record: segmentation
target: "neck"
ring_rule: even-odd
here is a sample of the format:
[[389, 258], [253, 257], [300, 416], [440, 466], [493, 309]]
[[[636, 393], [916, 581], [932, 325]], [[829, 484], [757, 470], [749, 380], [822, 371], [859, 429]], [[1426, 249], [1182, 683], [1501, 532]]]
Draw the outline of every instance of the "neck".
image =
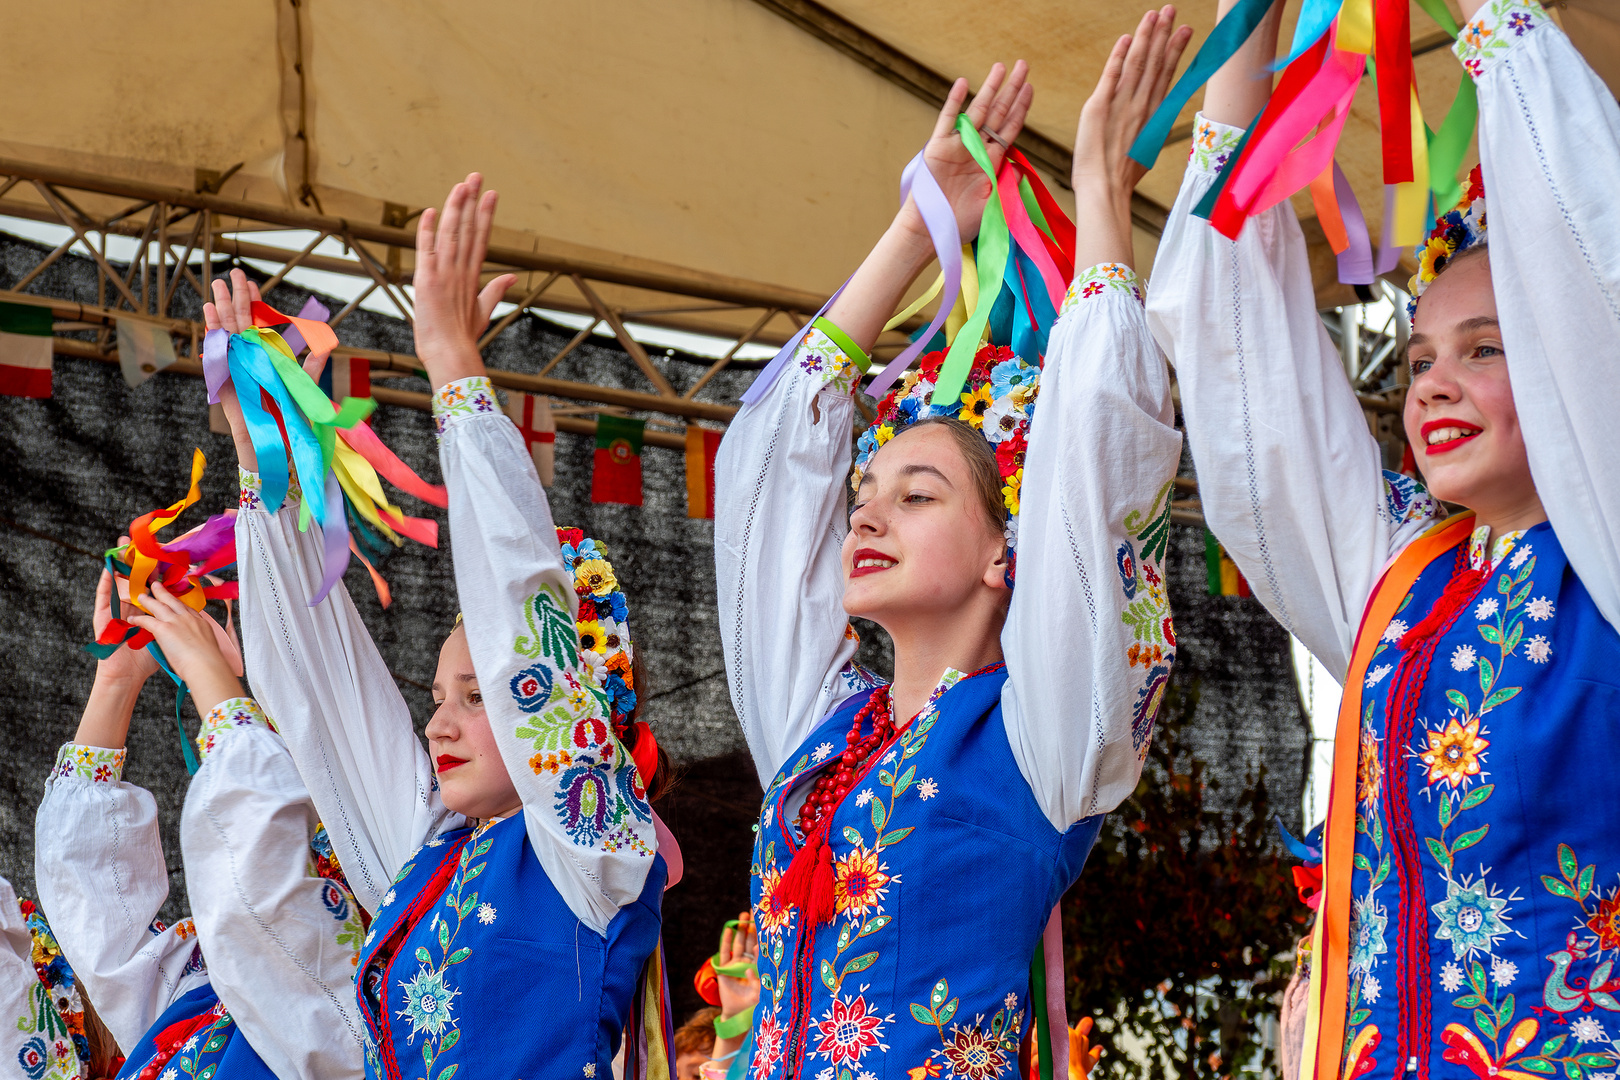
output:
[[1488, 526], [1492, 539], [1508, 532], [1526, 530], [1547, 520], [1547, 515], [1537, 494], [1532, 490], [1527, 498], [1509, 505], [1475, 509], [1476, 525]]
[[947, 668], [968, 673], [1003, 659], [1000, 637], [1005, 611], [999, 607], [994, 620], [962, 618], [924, 620], [924, 625], [893, 628], [886, 626], [894, 645], [893, 715], [897, 726], [904, 726], [922, 710]]

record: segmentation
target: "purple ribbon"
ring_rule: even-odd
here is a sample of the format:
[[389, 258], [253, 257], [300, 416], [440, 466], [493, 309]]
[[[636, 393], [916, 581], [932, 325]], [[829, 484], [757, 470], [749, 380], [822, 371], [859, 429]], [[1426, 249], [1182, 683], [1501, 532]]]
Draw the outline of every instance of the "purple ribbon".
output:
[[900, 201], [903, 206], [908, 197], [914, 197], [934, 245], [944, 278], [944, 286], [936, 313], [926, 330], [889, 363], [869, 384], [867, 393], [879, 399], [902, 374], [933, 338], [955, 305], [961, 286], [962, 265], [960, 236], [953, 209], [924, 160], [924, 153], [920, 151], [907, 166], [902, 176]]
[[349, 536], [341, 487], [334, 471], [328, 470], [325, 476], [325, 520], [320, 522], [323, 532], [323, 561], [321, 585], [309, 602], [309, 607], [315, 607], [325, 599], [332, 588], [342, 578], [350, 559]]
[[230, 377], [228, 361], [228, 346], [230, 334], [223, 329], [212, 329], [205, 334], [202, 360], [209, 403], [217, 405], [220, 401], [220, 391]]
[[[325, 322], [330, 318], [330, 310], [312, 295], [305, 302], [298, 314], [299, 318]], [[295, 324], [291, 324], [281, 336], [296, 357], [308, 346]]]
[[1400, 260], [1401, 248], [1393, 243], [1394, 213], [1394, 186], [1386, 185], [1382, 243], [1375, 261], [1369, 231], [1357, 197], [1336, 160], [1333, 165], [1335, 193], [1349, 243], [1348, 248], [1337, 256], [1338, 278], [1342, 284], [1372, 285], [1380, 276], [1393, 270]]
[[234, 518], [226, 514], [219, 514], [211, 517], [197, 530], [163, 546], [164, 552], [171, 555], [184, 555], [192, 563], [203, 562], [217, 551], [226, 537], [234, 533]]

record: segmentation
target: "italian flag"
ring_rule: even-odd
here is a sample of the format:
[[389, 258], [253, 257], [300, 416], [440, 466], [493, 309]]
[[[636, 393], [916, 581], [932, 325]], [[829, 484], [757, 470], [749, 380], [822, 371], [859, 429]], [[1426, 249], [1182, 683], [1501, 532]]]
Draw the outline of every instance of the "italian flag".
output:
[[52, 334], [53, 316], [50, 308], [4, 303], [0, 303], [0, 394], [31, 398], [50, 398], [52, 389]]
[[597, 427], [593, 469], [591, 502], [596, 503], [614, 503], [639, 506], [643, 504], [643, 488], [641, 458], [645, 421], [599, 414]]

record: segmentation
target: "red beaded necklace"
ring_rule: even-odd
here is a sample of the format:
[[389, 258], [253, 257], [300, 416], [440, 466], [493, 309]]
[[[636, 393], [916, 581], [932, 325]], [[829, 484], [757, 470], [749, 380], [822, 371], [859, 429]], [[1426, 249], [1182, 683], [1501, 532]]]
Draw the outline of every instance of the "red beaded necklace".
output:
[[[824, 820], [829, 818], [853, 786], [861, 766], [890, 742], [896, 733], [892, 712], [892, 695], [889, 687], [883, 687], [873, 692], [867, 703], [855, 714], [850, 731], [846, 737], [846, 747], [835, 767], [826, 769], [817, 777], [797, 819], [801, 836], [809, 837]], [[871, 732], [865, 736], [860, 735], [867, 718], [871, 718]]]

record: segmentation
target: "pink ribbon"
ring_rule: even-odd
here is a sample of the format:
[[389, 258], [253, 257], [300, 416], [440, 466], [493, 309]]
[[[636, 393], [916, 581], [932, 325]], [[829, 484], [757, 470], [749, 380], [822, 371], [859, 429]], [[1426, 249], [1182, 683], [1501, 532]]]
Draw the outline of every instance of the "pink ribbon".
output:
[[1040, 271], [1055, 312], [1061, 311], [1067, 285], [1039, 232], [1029, 215], [1020, 193], [1021, 175], [1010, 159], [1004, 161], [999, 174], [997, 187], [1004, 216], [1010, 232], [1018, 246]]
[[[1264, 192], [1268, 197], [1273, 193], [1273, 186], [1290, 155], [1311, 128], [1353, 95], [1365, 63], [1365, 56], [1331, 50], [1320, 68], [1289, 106], [1249, 149], [1229, 184], [1232, 200], [1250, 214], [1256, 213], [1254, 205]], [[1276, 202], [1300, 189], [1324, 169], [1333, 152], [1345, 117], [1337, 115], [1322, 135], [1331, 134], [1331, 139], [1313, 138], [1308, 146], [1316, 169], [1299, 169], [1296, 186], [1277, 197]]]

